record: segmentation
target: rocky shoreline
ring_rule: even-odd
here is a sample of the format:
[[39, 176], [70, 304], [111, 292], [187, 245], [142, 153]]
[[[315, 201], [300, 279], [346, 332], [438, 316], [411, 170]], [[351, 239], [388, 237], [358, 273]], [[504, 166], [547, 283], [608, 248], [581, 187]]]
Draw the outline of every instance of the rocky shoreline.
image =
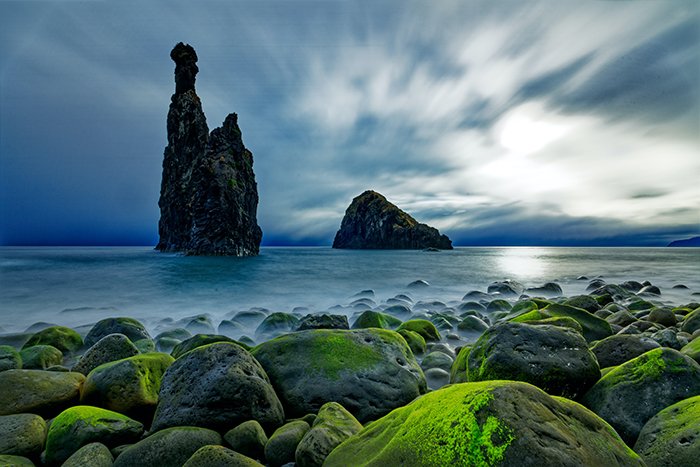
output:
[[298, 309], [288, 313], [257, 309], [237, 312], [215, 325], [205, 314], [177, 322], [167, 320], [151, 332], [135, 318], [106, 318], [89, 327], [71, 328], [38, 322], [24, 333], [0, 335], [0, 465], [130, 466], [379, 465], [692, 465], [700, 452], [700, 302], [669, 305], [661, 300], [662, 291], [651, 283], [630, 281], [615, 285], [598, 278], [590, 280], [586, 295], [564, 297], [558, 283], [530, 286], [511, 281], [493, 282], [485, 291], [470, 291], [458, 302], [425, 301], [414, 298], [429, 284], [416, 280], [406, 292], [381, 301], [371, 289], [358, 292], [345, 306], [310, 315]]

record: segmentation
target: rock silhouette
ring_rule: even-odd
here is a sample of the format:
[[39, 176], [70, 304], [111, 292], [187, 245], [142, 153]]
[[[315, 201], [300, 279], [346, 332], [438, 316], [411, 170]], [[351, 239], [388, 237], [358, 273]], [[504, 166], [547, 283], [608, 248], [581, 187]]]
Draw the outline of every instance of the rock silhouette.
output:
[[384, 196], [376, 192], [369, 190], [354, 198], [347, 210], [333, 242], [333, 248], [358, 249], [424, 249], [428, 248], [447, 249], [452, 249], [451, 240], [445, 235], [441, 235], [437, 229], [418, 222], [412, 217], [387, 200]]
[[258, 197], [251, 152], [244, 147], [236, 113], [229, 114], [221, 127], [209, 132], [199, 97], [195, 91], [198, 58], [194, 49], [189, 45], [178, 43], [169, 54], [175, 63], [175, 76], [176, 88], [171, 100], [167, 121], [168, 144], [164, 152], [163, 171], [159, 206], [161, 212], [157, 250], [169, 252], [183, 252], [189, 255], [216, 255], [253, 256], [258, 254], [262, 233], [256, 218]]

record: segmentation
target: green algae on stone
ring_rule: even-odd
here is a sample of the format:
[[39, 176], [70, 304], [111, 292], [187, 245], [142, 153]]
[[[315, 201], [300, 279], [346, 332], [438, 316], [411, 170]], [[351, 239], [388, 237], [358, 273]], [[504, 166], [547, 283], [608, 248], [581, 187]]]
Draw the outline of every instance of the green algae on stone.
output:
[[454, 361], [450, 370], [450, 383], [463, 383], [468, 381], [467, 368], [467, 362], [470, 351], [472, 346], [468, 345], [461, 348], [458, 353]]
[[35, 345], [21, 350], [20, 354], [22, 361], [22, 369], [40, 369], [42, 370], [55, 365], [61, 365], [63, 361], [63, 353], [58, 349], [50, 345]]
[[133, 343], [143, 339], [150, 339], [150, 335], [142, 323], [135, 319], [127, 317], [110, 317], [99, 321], [94, 325], [88, 333], [85, 339], [86, 346], [90, 347], [107, 335], [117, 333], [122, 334], [129, 338]]
[[31, 460], [23, 456], [0, 454], [0, 466], [15, 467], [34, 467], [35, 465]]
[[524, 383], [504, 381], [487, 382], [455, 384], [430, 393], [372, 423], [337, 447], [327, 458], [323, 466], [407, 465], [418, 466], [455, 465], [484, 466], [505, 465], [509, 466], [532, 465], [644, 465], [605, 422], [583, 407], [570, 401], [552, 397], [531, 385]]
[[268, 438], [263, 428], [257, 420], [249, 420], [242, 423], [225, 433], [224, 439], [229, 446], [235, 451], [253, 459], [263, 460], [265, 445], [267, 444]]
[[352, 326], [352, 329], [373, 328], [390, 329], [394, 329], [403, 324], [401, 320], [385, 313], [370, 310], [366, 310], [356, 319]]
[[14, 347], [7, 345], [0, 345], [0, 372], [7, 370], [14, 369], [22, 369], [22, 361], [19, 353]]
[[397, 331], [406, 341], [414, 355], [424, 354], [426, 350], [426, 344], [425, 340], [421, 335], [416, 332], [405, 329]]
[[310, 429], [309, 424], [302, 420], [296, 420], [287, 423], [276, 430], [270, 437], [265, 447], [265, 457], [269, 465], [273, 467], [278, 467], [295, 461], [295, 452], [300, 442]]
[[246, 350], [250, 350], [249, 346], [243, 343], [234, 340], [226, 336], [211, 334], [195, 334], [195, 335], [182, 341], [180, 344], [175, 345], [171, 353], [171, 354], [176, 360], [186, 353], [197, 348], [214, 343], [227, 342], [237, 344]]
[[5, 415], [0, 417], [0, 454], [7, 454], [30, 457], [35, 459], [39, 457], [44, 447], [46, 437], [47, 425], [43, 418], [37, 415], [24, 413], [24, 414]]
[[325, 459], [332, 450], [349, 437], [357, 433], [362, 429], [362, 425], [341, 405], [335, 402], [328, 402], [322, 406], [310, 429], [303, 438], [298, 445], [295, 454], [296, 465], [300, 467], [321, 467]]
[[700, 329], [700, 308], [697, 308], [690, 313], [685, 316], [681, 322], [681, 331], [686, 332], [692, 335], [696, 330]]
[[698, 336], [682, 348], [681, 348], [680, 352], [688, 356], [693, 359], [700, 364], [700, 336]]
[[401, 324], [397, 329], [397, 331], [406, 330], [414, 331], [422, 336], [427, 341], [438, 341], [441, 339], [441, 335], [433, 323], [427, 320], [421, 319], [411, 319]]
[[239, 452], [221, 446], [213, 445], [208, 445], [200, 448], [184, 463], [182, 467], [265, 467], [261, 463]]
[[64, 411], [53, 420], [48, 431], [46, 445], [46, 462], [50, 465], [62, 463], [82, 446], [94, 442], [99, 442], [109, 447], [115, 447], [122, 444], [134, 442], [138, 440], [143, 432], [142, 424], [124, 415], [112, 411], [90, 406], [74, 406]]
[[165, 429], [156, 432], [141, 440], [125, 449], [115, 460], [114, 467], [182, 467], [200, 448], [210, 445], [221, 445], [222, 441], [221, 436], [215, 431], [204, 428], [188, 426], [179, 426]]
[[577, 321], [582, 326], [582, 333], [586, 340], [590, 342], [604, 338], [613, 334], [609, 323], [604, 320], [599, 318], [583, 309], [554, 303], [547, 306], [542, 312], [552, 317], [569, 317]]
[[635, 442], [644, 424], [659, 411], [686, 398], [700, 395], [700, 366], [697, 362], [675, 350], [663, 347], [652, 350], [616, 367], [600, 379], [583, 397], [582, 403], [600, 416], [613, 426], [624, 440], [631, 445]]
[[83, 344], [83, 339], [75, 330], [62, 326], [52, 326], [36, 333], [23, 345], [22, 349], [37, 345], [51, 345], [61, 351], [67, 353], [77, 351]]
[[82, 374], [70, 372], [52, 372], [41, 370], [31, 370], [15, 369], [0, 372], [0, 415], [19, 413], [33, 413], [45, 417], [52, 417], [62, 410], [78, 402], [80, 388], [85, 379]]
[[426, 391], [425, 377], [407, 343], [397, 332], [374, 328], [355, 330], [312, 330], [300, 331], [281, 336], [261, 344], [253, 349], [252, 353], [264, 368], [284, 406], [288, 417], [300, 417], [308, 413], [316, 413], [324, 403], [334, 401], [341, 404], [362, 422], [383, 415], [394, 408], [407, 403]]
[[90, 372], [81, 390], [81, 403], [102, 407], [122, 413], [143, 421], [149, 421], [158, 402], [158, 395], [164, 373], [175, 360], [170, 355], [162, 353], [148, 353], [134, 356], [100, 365]]
[[700, 454], [700, 396], [695, 396], [681, 401], [662, 410], [652, 417], [644, 426], [634, 446], [634, 450], [642, 457], [649, 467], [664, 466], [688, 466], [697, 464]]

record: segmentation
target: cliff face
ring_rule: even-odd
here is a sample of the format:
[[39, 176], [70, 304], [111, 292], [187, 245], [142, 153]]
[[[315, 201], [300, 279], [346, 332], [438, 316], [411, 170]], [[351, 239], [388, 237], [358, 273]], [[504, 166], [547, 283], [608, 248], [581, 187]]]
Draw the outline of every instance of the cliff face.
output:
[[440, 234], [438, 230], [425, 224], [419, 223], [412, 217], [387, 200], [384, 196], [373, 191], [366, 191], [354, 199], [348, 208], [333, 242], [333, 248], [360, 249], [422, 249], [427, 248], [452, 249], [451, 240], [446, 236]]
[[161, 213], [159, 224], [160, 239], [156, 249], [161, 251], [182, 252], [194, 255], [224, 255], [249, 256], [258, 255], [262, 232], [257, 223], [256, 214], [258, 201], [257, 186], [253, 169], [253, 155], [244, 146], [236, 114], [229, 114], [222, 127], [209, 132], [200, 100], [195, 91], [195, 78], [198, 71], [196, 53], [191, 46], [180, 43], [170, 52], [175, 65], [176, 92], [172, 97], [167, 121], [168, 143], [164, 153], [163, 172], [159, 205]]

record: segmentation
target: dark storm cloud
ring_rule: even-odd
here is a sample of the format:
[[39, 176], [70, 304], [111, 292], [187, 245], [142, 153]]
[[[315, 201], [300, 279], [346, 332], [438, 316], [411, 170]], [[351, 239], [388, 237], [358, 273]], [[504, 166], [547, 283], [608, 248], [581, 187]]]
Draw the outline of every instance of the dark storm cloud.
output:
[[[330, 244], [349, 201], [367, 188], [378, 190], [422, 221], [435, 223], [458, 243], [590, 242], [644, 243], [676, 233], [653, 224], [691, 226], [700, 194], [691, 176], [697, 170], [699, 69], [698, 2], [591, 2], [575, 5], [558, 2], [389, 2], [212, 2], [0, 2], [0, 239], [0, 243], [155, 243], [165, 122], [173, 81], [173, 65], [167, 54], [177, 41], [191, 42], [200, 57], [197, 87], [211, 130], [230, 112], [238, 112], [245, 144], [253, 151], [260, 194], [259, 218], [266, 244]], [[541, 123], [564, 127], [558, 139], [535, 133]], [[529, 136], [542, 138], [543, 143], [515, 156]], [[652, 227], [639, 229], [630, 221], [635, 215]], [[510, 120], [526, 124], [514, 128], [504, 146]], [[615, 205], [615, 213], [597, 211]]]

